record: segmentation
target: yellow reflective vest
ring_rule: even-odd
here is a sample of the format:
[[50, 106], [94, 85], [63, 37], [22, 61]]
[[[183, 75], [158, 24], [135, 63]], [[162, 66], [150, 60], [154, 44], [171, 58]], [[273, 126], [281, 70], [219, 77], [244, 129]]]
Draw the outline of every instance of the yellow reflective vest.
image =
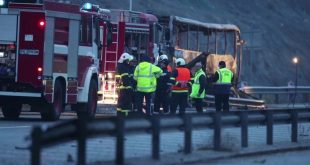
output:
[[201, 75], [202, 75], [206, 76], [202, 69], [198, 70], [195, 74], [194, 78], [194, 82], [192, 86], [192, 90], [190, 96], [192, 98], [204, 98], [205, 96], [205, 88], [203, 91], [199, 96], [199, 92], [200, 86], [199, 79]]
[[148, 62], [141, 62], [135, 69], [134, 74], [134, 78], [137, 82], [137, 88], [136, 86], [137, 91], [142, 92], [154, 92], [156, 89], [157, 82], [156, 79], [157, 78], [163, 73], [162, 69]]
[[229, 69], [225, 68], [220, 68], [222, 69], [217, 70], [219, 77], [216, 83], [219, 84], [231, 84], [231, 79], [232, 81], [233, 74]]

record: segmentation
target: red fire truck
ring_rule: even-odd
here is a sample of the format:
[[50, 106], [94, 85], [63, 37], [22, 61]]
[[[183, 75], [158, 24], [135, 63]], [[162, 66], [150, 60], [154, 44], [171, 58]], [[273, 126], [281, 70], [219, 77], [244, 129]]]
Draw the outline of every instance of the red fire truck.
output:
[[102, 88], [100, 93], [103, 97], [103, 100], [109, 103], [115, 103], [117, 99], [117, 95], [115, 89], [115, 74], [117, 63], [119, 58], [123, 52], [127, 52], [135, 56], [135, 58], [138, 62], [141, 55], [148, 55], [153, 58], [158, 54], [158, 50], [156, 45], [160, 42], [161, 31], [161, 27], [158, 23], [157, 17], [151, 14], [133, 11], [123, 10], [115, 10], [111, 9], [112, 40], [112, 44], [104, 48], [102, 58], [103, 56], [102, 62], [103, 61], [101, 70], [103, 83]]
[[[71, 105], [72, 110], [76, 111], [78, 116], [83, 116], [94, 117], [97, 107], [97, 93], [100, 83], [99, 79], [100, 67], [103, 52], [107, 51], [108, 42], [111, 30], [112, 29], [108, 22], [109, 16], [109, 11], [86, 3], [81, 9], [78, 5], [45, 1], [41, 4], [35, 3], [10, 3], [7, 8], [1, 8], [0, 19], [0, 104], [4, 118], [18, 118], [20, 114], [23, 104], [29, 104], [32, 111], [40, 112], [43, 120], [58, 120], [66, 105]], [[104, 59], [107, 65], [109, 59]]]

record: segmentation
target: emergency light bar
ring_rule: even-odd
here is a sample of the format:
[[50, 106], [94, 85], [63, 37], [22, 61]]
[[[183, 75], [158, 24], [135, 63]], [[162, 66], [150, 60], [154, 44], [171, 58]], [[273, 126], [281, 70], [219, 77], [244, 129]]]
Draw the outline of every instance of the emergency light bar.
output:
[[107, 9], [103, 9], [98, 6], [100, 5], [95, 5], [90, 3], [86, 3], [82, 6], [81, 10], [83, 11], [90, 12], [95, 12], [104, 14], [108, 13], [112, 12], [111, 11]]
[[82, 8], [84, 10], [91, 10], [92, 8], [92, 4], [90, 3], [85, 3]]

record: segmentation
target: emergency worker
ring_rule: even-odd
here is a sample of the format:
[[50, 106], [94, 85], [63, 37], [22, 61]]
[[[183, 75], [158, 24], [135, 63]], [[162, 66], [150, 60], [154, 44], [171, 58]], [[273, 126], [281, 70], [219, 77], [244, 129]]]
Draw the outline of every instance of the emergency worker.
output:
[[196, 110], [199, 113], [203, 112], [203, 99], [205, 98], [206, 92], [205, 94], [206, 80], [206, 75], [202, 68], [202, 64], [199, 62], [198, 61], [192, 69], [192, 70], [194, 77], [192, 84], [192, 87], [190, 97], [194, 102]]
[[123, 53], [119, 59], [118, 61], [117, 70], [116, 80], [117, 84], [118, 92], [117, 111], [117, 115], [122, 115], [127, 116], [130, 111], [132, 110], [133, 106], [133, 102], [132, 98], [134, 97], [133, 90], [134, 86], [133, 71], [132, 67], [129, 63], [133, 60], [133, 56], [127, 53]]
[[136, 87], [137, 83], [136, 82], [133, 78], [134, 78], [134, 71], [136, 67], [138, 64], [137, 58], [133, 57], [133, 61], [132, 59], [129, 64], [130, 64], [131, 67], [129, 68], [131, 69], [130, 72], [131, 74], [130, 75], [133, 81], [133, 96], [131, 100], [132, 100], [133, 107], [133, 111], [136, 112], [137, 112], [136, 101], [135, 102], [136, 98], [136, 92], [137, 94]]
[[161, 75], [163, 71], [158, 67], [150, 63], [150, 59], [148, 56], [144, 55], [142, 56], [141, 57], [141, 61], [136, 67], [134, 73], [134, 78], [137, 82], [136, 91], [136, 104], [138, 111], [138, 112], [142, 114], [143, 99], [145, 99], [146, 103], [146, 108], [145, 106], [146, 114], [147, 115], [152, 115], [151, 108], [152, 94], [155, 92], [157, 83], [156, 78], [157, 78]]
[[188, 87], [190, 83], [191, 76], [190, 75], [190, 71], [189, 69], [185, 67], [185, 60], [182, 58], [178, 58], [175, 62], [177, 67], [172, 71], [172, 74], [170, 79], [173, 86], [172, 85], [171, 103], [170, 108], [171, 114], [175, 114], [176, 112], [177, 107], [179, 106], [179, 114], [183, 115], [184, 113], [185, 115], [185, 109], [187, 105], [188, 101]]
[[161, 55], [159, 58], [158, 63], [158, 67], [160, 67], [163, 71], [163, 72], [160, 77], [157, 78], [157, 84], [154, 101], [154, 114], [159, 114], [160, 112], [160, 107], [162, 106], [164, 115], [169, 113], [169, 97], [171, 85], [169, 85], [170, 81], [170, 77], [171, 73], [168, 70], [168, 65], [169, 63], [167, 55]]
[[212, 78], [215, 83], [214, 86], [215, 101], [216, 111], [220, 111], [223, 109], [224, 112], [228, 112], [229, 110], [229, 100], [230, 90], [232, 85], [233, 77], [233, 72], [226, 68], [226, 64], [224, 61], [220, 61], [219, 64], [219, 69], [217, 70]]

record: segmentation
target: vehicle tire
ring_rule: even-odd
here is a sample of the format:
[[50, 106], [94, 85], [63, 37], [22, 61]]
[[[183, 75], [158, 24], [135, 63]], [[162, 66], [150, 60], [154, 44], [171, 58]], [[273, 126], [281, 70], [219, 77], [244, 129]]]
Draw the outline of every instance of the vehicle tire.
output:
[[54, 102], [52, 103], [48, 103], [44, 104], [41, 112], [41, 116], [42, 120], [49, 121], [54, 121], [59, 120], [61, 114], [64, 110], [64, 99], [65, 97], [64, 92], [64, 88], [59, 80], [56, 80], [54, 88]]
[[22, 106], [22, 104], [18, 103], [12, 104], [13, 103], [9, 104], [3, 104], [2, 107], [2, 111], [4, 118], [9, 119], [18, 119], [21, 112]]
[[90, 118], [94, 118], [96, 113], [97, 107], [98, 92], [98, 88], [97, 83], [95, 79], [91, 79], [90, 84], [88, 96], [88, 102], [86, 103], [79, 103], [75, 105], [72, 105], [72, 109], [75, 109], [77, 113], [78, 118], [83, 118], [81, 117]]

